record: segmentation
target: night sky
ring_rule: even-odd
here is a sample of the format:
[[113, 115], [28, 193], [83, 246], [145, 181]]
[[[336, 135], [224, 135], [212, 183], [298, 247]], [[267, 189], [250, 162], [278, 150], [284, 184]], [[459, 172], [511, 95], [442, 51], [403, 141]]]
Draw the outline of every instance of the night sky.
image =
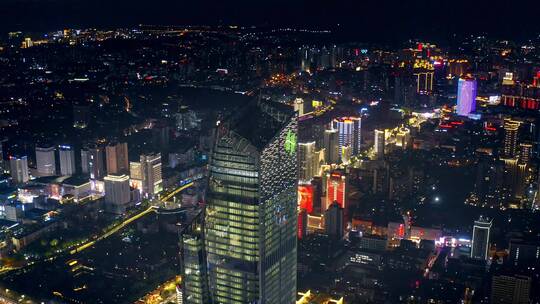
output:
[[259, 0], [246, 1], [230, 0], [194, 0], [190, 1], [178, 0], [0, 0], [0, 28], [4, 31], [23, 30], [42, 31], [59, 29], [67, 26], [76, 27], [111, 27], [136, 25], [141, 23], [150, 24], [172, 24], [176, 25], [195, 24], [238, 24], [276, 26], [289, 25], [299, 27], [326, 28], [351, 39], [378, 40], [400, 40], [413, 37], [446, 39], [454, 34], [476, 34], [485, 32], [502, 38], [515, 39], [534, 38], [540, 31], [540, 23], [539, 18], [540, 2], [531, 0], [523, 1], [497, 0], [493, 1], [477, 0], [434, 0], [430, 1], [410, 0], [381, 0], [375, 1], [356, 0], [344, 1], [334, 0], [290, 1], [276, 0], [271, 1]]

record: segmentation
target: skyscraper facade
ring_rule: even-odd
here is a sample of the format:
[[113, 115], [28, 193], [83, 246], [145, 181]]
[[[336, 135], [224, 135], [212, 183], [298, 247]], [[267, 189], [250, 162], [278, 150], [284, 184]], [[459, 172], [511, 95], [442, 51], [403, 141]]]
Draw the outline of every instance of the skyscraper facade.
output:
[[241, 111], [218, 127], [209, 168], [210, 174], [205, 217], [205, 232], [210, 291], [212, 303], [243, 303], [278, 304], [295, 303], [296, 292], [297, 166], [296, 136], [297, 130], [297, 119], [292, 109], [284, 105], [260, 101], [252, 102]]
[[469, 77], [464, 77], [459, 79], [458, 84], [457, 102], [457, 106], [456, 111], [458, 115], [466, 116], [475, 111], [476, 107], [477, 83], [475, 78]]
[[64, 145], [60, 145], [58, 148], [59, 153], [60, 171], [61, 175], [63, 176], [70, 175], [74, 175], [76, 172], [75, 157], [75, 153], [72, 147], [70, 146]]
[[36, 156], [36, 161], [37, 173], [41, 176], [54, 176], [56, 173], [55, 150], [55, 147], [52, 146], [48, 147], [41, 147], [37, 146], [35, 150]]
[[484, 217], [480, 217], [479, 219], [474, 222], [473, 231], [472, 245], [471, 252], [471, 258], [477, 259], [488, 260], [489, 245], [490, 237], [490, 232], [492, 224], [491, 220]]

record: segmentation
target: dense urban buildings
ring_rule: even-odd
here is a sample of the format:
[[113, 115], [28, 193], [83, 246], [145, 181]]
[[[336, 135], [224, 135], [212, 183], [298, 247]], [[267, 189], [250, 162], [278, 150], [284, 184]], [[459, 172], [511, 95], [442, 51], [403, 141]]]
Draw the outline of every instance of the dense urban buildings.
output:
[[[476, 10], [477, 4], [416, 5], [417, 1], [376, 6], [364, 2], [354, 10], [342, 3], [331, 4], [335, 14], [316, 15], [323, 5], [312, 3], [296, 14], [291, 1], [273, 22], [227, 22], [226, 13], [206, 25], [151, 25], [137, 19], [137, 25], [119, 22], [139, 0], [125, 4], [116, 19], [120, 26], [72, 25], [68, 22], [55, 29], [27, 30], [22, 21], [0, 30], [0, 303], [190, 303], [194, 304], [391, 303], [538, 303], [540, 297], [540, 174], [540, 39], [532, 25], [508, 35], [495, 35], [484, 28], [501, 26], [486, 17], [505, 12], [505, 28], [516, 28], [507, 11], [520, 6], [519, 22], [529, 22], [525, 15], [537, 12], [528, 5], [506, 3], [504, 11], [494, 3]], [[50, 1], [36, 20], [69, 15], [63, 8], [47, 14], [65, 0]], [[235, 4], [207, 6], [194, 24]], [[182, 14], [198, 3], [183, 3], [181, 12], [160, 2], [159, 9]], [[407, 35], [405, 18], [413, 18], [422, 27]], [[160, 14], [155, 3], [148, 2], [145, 18]], [[393, 16], [392, 23], [365, 21], [379, 15]], [[99, 9], [100, 18], [115, 10], [116, 2]], [[4, 10], [0, 7], [0, 24], [5, 22], [14, 10]], [[340, 19], [334, 24], [313, 27], [309, 24]], [[238, 17], [249, 6], [262, 7], [259, 2], [238, 8]], [[35, 1], [23, 10], [30, 12], [43, 1]], [[259, 9], [260, 14], [272, 14], [272, 10]], [[305, 25], [292, 26], [310, 16]], [[465, 18], [466, 12], [474, 12], [475, 18]]]

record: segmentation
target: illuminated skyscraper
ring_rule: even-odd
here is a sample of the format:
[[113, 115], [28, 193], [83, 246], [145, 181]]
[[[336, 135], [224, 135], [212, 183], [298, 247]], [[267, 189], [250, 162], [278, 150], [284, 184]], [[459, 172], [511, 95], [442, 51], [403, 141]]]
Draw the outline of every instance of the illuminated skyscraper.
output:
[[162, 170], [161, 153], [155, 154], [148, 154], [140, 156], [140, 166], [142, 181], [142, 193], [148, 197], [152, 197], [161, 192], [163, 188], [162, 183]]
[[481, 216], [479, 219], [474, 222], [472, 243], [471, 254], [471, 258], [477, 259], [488, 260], [489, 245], [490, 237], [490, 232], [492, 224], [491, 220]]
[[251, 303], [282, 304], [295, 303], [296, 292], [297, 220], [297, 119], [293, 110], [285, 105], [262, 101], [250, 103], [242, 110], [229, 119], [219, 125], [209, 167], [209, 184], [205, 217], [206, 245], [211, 303]]
[[337, 130], [339, 134], [339, 150], [341, 153], [343, 146], [348, 146], [352, 147], [352, 155], [357, 155], [361, 148], [361, 119], [358, 117], [341, 117], [333, 120], [332, 124], [333, 128]]
[[35, 151], [36, 153], [36, 165], [39, 176], [54, 176], [56, 173], [55, 150], [55, 147], [36, 147]]
[[374, 130], [374, 152], [377, 159], [381, 159], [384, 157], [385, 149], [385, 130], [376, 130], [378, 129]]
[[75, 153], [71, 146], [62, 145], [58, 147], [59, 152], [60, 172], [62, 176], [69, 175], [74, 175], [76, 171], [75, 158]]
[[111, 143], [106, 146], [106, 152], [107, 172], [110, 174], [124, 174], [129, 172], [128, 152], [128, 148], [127, 143]]
[[520, 123], [519, 121], [515, 121], [511, 119], [504, 119], [504, 142], [503, 153], [505, 158], [512, 158], [516, 156], [518, 149], [518, 134]]
[[10, 172], [12, 179], [13, 183], [17, 184], [29, 182], [29, 174], [27, 158], [26, 156], [18, 157], [12, 156], [9, 158], [10, 168]]
[[477, 84], [476, 80], [471, 77], [465, 77], [459, 79], [458, 85], [457, 102], [457, 106], [456, 111], [458, 115], [466, 116], [471, 113], [475, 111], [476, 106]]

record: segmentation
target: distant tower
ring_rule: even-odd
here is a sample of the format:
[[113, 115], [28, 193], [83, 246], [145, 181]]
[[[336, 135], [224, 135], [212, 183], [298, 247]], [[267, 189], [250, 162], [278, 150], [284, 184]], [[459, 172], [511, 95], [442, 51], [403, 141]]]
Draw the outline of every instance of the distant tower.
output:
[[12, 156], [9, 158], [10, 166], [10, 172], [12, 179], [13, 183], [17, 184], [29, 182], [29, 172], [28, 167], [27, 156], [17, 157]]
[[489, 219], [481, 216], [479, 219], [474, 222], [472, 243], [471, 254], [471, 258], [477, 259], [488, 260], [489, 243], [490, 237], [490, 232], [492, 225], [492, 221]]
[[458, 115], [466, 116], [471, 113], [475, 111], [476, 105], [477, 83], [475, 79], [471, 77], [465, 77], [459, 79], [458, 86], [457, 103], [457, 107], [456, 111]]
[[40, 176], [52, 176], [56, 175], [55, 149], [55, 147], [41, 147], [37, 146], [35, 150], [36, 154], [36, 161], [37, 171]]
[[75, 157], [75, 153], [72, 147], [70, 146], [62, 145], [58, 147], [59, 152], [60, 172], [62, 176], [70, 175], [74, 175], [76, 172]]
[[381, 159], [384, 158], [385, 148], [385, 130], [376, 130], [378, 129], [374, 130], [374, 152], [377, 159]]

